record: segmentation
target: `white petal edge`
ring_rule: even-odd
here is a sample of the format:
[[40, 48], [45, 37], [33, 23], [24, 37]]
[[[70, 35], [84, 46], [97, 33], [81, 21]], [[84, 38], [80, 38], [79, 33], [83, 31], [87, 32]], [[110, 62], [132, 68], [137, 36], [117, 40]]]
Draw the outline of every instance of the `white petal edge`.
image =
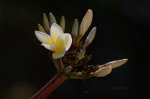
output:
[[37, 31], [35, 31], [35, 34], [38, 40], [42, 43], [48, 44], [52, 44], [53, 42], [51, 37], [47, 34], [43, 32]]
[[44, 43], [40, 44], [47, 49], [51, 51], [53, 51], [57, 48], [56, 47], [55, 45], [49, 45]]
[[56, 59], [60, 58], [64, 56], [66, 51], [64, 47], [62, 47], [63, 52], [61, 54], [57, 55], [56, 56], [53, 52], [52, 56], [55, 60]]
[[54, 42], [55, 44], [57, 39], [63, 32], [62, 28], [58, 25], [59, 24], [54, 23], [51, 25], [50, 31], [50, 35], [52, 38]]
[[63, 40], [63, 44], [64, 42], [63, 46], [66, 50], [67, 52], [71, 46], [72, 42], [72, 38], [70, 34], [69, 33], [65, 33], [61, 35], [58, 39], [56, 43], [60, 40], [59, 39]]

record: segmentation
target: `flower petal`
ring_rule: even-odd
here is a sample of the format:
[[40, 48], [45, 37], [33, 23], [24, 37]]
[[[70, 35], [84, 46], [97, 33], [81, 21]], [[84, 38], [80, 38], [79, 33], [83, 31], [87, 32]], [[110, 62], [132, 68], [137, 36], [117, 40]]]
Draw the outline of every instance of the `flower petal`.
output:
[[63, 31], [61, 27], [55, 23], [53, 23], [50, 30], [50, 35], [52, 38], [54, 43], [56, 43], [57, 38], [63, 33]]
[[44, 43], [40, 44], [45, 47], [47, 49], [53, 51], [57, 48], [56, 47], [55, 45], [49, 45]]
[[[59, 47], [64, 47], [64, 42], [62, 38], [61, 39], [61, 35], [57, 38], [56, 42], [56, 46]], [[63, 35], [63, 34], [62, 33], [62, 35]]]
[[66, 50], [67, 51], [70, 47], [72, 43], [72, 38], [70, 34], [66, 33], [65, 33], [61, 35], [60, 35], [57, 40], [56, 43], [56, 45], [61, 46], [63, 46]]
[[60, 48], [56, 48], [52, 56], [53, 56], [54, 59], [56, 59], [64, 56], [66, 51], [64, 47], [58, 47]]
[[51, 44], [52, 46], [53, 43], [52, 38], [47, 34], [39, 31], [35, 31], [35, 34], [38, 40], [43, 43], [47, 44]]

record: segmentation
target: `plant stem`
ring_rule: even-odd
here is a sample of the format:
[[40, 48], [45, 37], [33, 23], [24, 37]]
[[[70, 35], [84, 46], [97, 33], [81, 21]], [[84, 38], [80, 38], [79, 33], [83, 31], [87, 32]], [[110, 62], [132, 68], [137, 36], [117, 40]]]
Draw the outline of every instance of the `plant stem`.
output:
[[36, 93], [30, 98], [33, 99], [44, 99], [50, 94], [62, 83], [68, 78], [63, 75], [59, 73], [57, 73], [47, 84]]

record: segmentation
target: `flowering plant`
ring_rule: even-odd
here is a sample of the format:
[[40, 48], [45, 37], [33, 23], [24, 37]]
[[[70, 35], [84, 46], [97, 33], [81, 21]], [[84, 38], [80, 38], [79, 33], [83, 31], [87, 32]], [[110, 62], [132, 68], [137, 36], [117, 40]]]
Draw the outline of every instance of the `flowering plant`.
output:
[[103, 77], [107, 75], [115, 68], [122, 65], [127, 62], [127, 59], [123, 59], [109, 62], [105, 64], [101, 65], [90, 65], [87, 63], [91, 60], [91, 55], [86, 55], [86, 52], [87, 48], [92, 42], [95, 36], [96, 32], [96, 27], [93, 27], [89, 33], [84, 43], [82, 42], [82, 38], [87, 31], [92, 22], [93, 14], [92, 10], [90, 8], [86, 13], [81, 22], [80, 27], [77, 19], [75, 19], [72, 28], [72, 32], [70, 33], [64, 33], [65, 29], [65, 20], [64, 16], [61, 17], [60, 26], [58, 24], [53, 14], [51, 12], [49, 15], [49, 20], [44, 12], [43, 17], [43, 26], [39, 24], [38, 23], [38, 27], [39, 31], [35, 31], [35, 34], [38, 39], [46, 49], [50, 50], [49, 55], [54, 64], [54, 65], [57, 69], [57, 72], [55, 76], [41, 89], [34, 95], [30, 98], [33, 99], [44, 99], [52, 92], [63, 82], [68, 79], [87, 79], [95, 76], [96, 77]]

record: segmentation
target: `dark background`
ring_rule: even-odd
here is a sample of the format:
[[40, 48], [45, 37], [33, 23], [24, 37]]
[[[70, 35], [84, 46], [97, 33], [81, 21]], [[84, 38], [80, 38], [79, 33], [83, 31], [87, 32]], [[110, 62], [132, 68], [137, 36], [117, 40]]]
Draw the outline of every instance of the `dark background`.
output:
[[34, 32], [37, 28], [37, 24], [42, 22], [42, 13], [45, 12], [47, 13], [52, 12], [56, 17], [58, 22], [59, 22], [61, 15], [65, 15], [66, 21], [66, 32], [71, 32], [72, 21], [76, 18], [78, 18], [80, 22], [85, 13], [89, 8], [93, 10], [94, 16], [92, 26], [97, 26], [97, 33], [95, 39], [91, 45], [88, 49], [88, 55], [90, 52], [93, 56], [90, 64], [102, 64], [106, 62], [118, 59], [127, 58], [130, 60], [123, 66], [113, 70], [111, 74], [103, 78], [92, 78], [87, 80], [88, 90], [88, 94], [84, 94], [85, 89], [81, 80], [69, 80], [64, 83], [51, 94], [47, 99], [115, 99], [150, 99], [150, 97], [148, 93], [150, 85], [149, 81], [150, 77], [149, 58], [149, 44], [148, 42], [150, 30], [150, 0], [75, 0], [71, 1], [63, 0], [50, 0], [28, 1], [0, 0], [0, 50], [1, 48], [0, 55], [1, 56], [0, 63], [0, 99], [28, 99], [46, 83], [51, 78], [55, 75], [56, 71], [53, 65], [48, 56], [48, 51], [41, 47], [40, 44], [36, 38]]

